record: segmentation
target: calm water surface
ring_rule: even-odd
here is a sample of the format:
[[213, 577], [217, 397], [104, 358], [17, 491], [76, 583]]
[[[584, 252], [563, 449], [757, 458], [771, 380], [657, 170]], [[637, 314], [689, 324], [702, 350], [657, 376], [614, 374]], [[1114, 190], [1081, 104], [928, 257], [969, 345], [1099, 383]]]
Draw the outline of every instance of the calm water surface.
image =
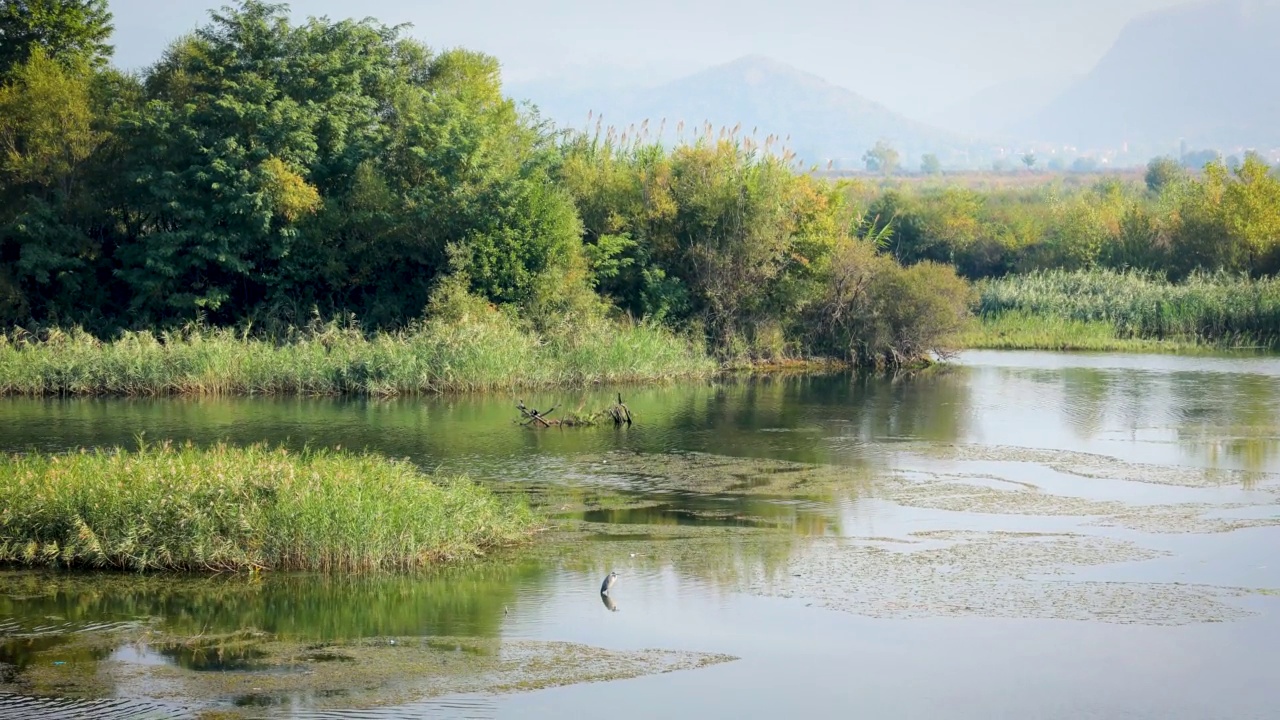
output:
[[[391, 401], [275, 400], [0, 400], [0, 451], [57, 450], [165, 439], [366, 448], [483, 480], [505, 491], [531, 492], [575, 534], [500, 560], [423, 576], [348, 580], [301, 576], [183, 580], [0, 572], [0, 686], [25, 687], [28, 696], [0, 695], [0, 717], [177, 717], [217, 708], [255, 717], [766, 717], [810, 715], [881, 718], [1280, 718], [1280, 359], [974, 352], [949, 371], [893, 378], [776, 378], [624, 390], [637, 426], [530, 431], [513, 424], [515, 395]], [[696, 668], [521, 692], [436, 692], [433, 687], [463, 688], [420, 673], [399, 681], [403, 702], [352, 710], [322, 693], [234, 694], [196, 701], [150, 677], [147, 667], [226, 674], [262, 672], [254, 652], [209, 652], [190, 645], [139, 642], [85, 651], [74, 639], [144, 622], [178, 637], [255, 630], [282, 641], [321, 645], [403, 638], [476, 638], [500, 650], [527, 641], [570, 643], [623, 655], [646, 650], [729, 655], [737, 659]], [[531, 407], [599, 409], [612, 397], [611, 389], [521, 395]], [[623, 576], [606, 603], [597, 588], [611, 568]], [[394, 671], [394, 653], [376, 659]]]

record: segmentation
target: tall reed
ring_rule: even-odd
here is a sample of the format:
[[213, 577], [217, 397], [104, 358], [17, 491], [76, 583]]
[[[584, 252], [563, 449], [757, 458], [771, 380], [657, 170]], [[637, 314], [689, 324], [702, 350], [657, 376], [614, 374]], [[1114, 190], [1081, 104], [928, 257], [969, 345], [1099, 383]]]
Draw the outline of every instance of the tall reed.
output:
[[1181, 283], [1171, 283], [1161, 277], [1145, 273], [1098, 270], [1071, 272], [1057, 270], [1005, 277], [981, 283], [977, 311], [987, 322], [1008, 314], [1112, 325], [1117, 338], [1139, 338], [1225, 345], [1247, 345], [1273, 348], [1280, 345], [1280, 278], [1254, 279], [1223, 274], [1198, 274]]
[[496, 312], [493, 316], [455, 321], [429, 320], [402, 331], [367, 334], [356, 328], [329, 324], [276, 337], [253, 336], [231, 330], [196, 327], [169, 333], [130, 332], [105, 343], [80, 330], [53, 330], [35, 336], [14, 332], [0, 337], [0, 394], [38, 396], [61, 395], [353, 395], [375, 396], [633, 382], [708, 375], [717, 368], [700, 347], [662, 328], [645, 324], [628, 326], [602, 321], [585, 322], [555, 336], [542, 336]]
[[536, 521], [530, 509], [464, 479], [440, 480], [428, 477], [407, 462], [333, 451], [291, 452], [264, 446], [199, 448], [166, 444], [132, 451], [115, 450], [53, 455], [40, 454], [0, 456], [0, 564], [113, 568], [133, 570], [232, 571], [259, 569], [356, 572], [415, 568], [478, 554], [527, 539]]

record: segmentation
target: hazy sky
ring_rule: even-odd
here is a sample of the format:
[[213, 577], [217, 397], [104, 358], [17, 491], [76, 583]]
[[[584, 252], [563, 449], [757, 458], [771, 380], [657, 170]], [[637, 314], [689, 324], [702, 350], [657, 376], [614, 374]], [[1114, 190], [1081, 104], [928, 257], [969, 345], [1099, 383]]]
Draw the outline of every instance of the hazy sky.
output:
[[[1107, 50], [1127, 21], [1150, 10], [1182, 4], [1187, 0], [717, 0], [652, 0], [623, 3], [595, 0], [297, 0], [289, 4], [296, 15], [327, 15], [332, 18], [371, 16], [389, 24], [412, 22], [411, 34], [436, 47], [462, 46], [491, 53], [503, 62], [506, 76], [518, 80], [563, 75], [583, 80], [610, 78], [658, 82], [749, 54], [764, 54], [816, 74], [908, 114], [921, 117], [992, 85], [1017, 79], [1085, 73]], [[132, 68], [153, 62], [170, 39], [207, 20], [207, 10], [224, 0], [111, 0], [116, 25], [117, 65]]]

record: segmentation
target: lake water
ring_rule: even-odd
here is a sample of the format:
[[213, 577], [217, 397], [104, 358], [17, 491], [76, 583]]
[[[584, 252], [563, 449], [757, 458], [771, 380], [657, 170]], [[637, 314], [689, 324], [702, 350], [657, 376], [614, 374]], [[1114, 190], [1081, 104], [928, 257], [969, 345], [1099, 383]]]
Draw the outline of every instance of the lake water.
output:
[[[638, 421], [635, 426], [531, 430], [515, 425], [517, 396], [531, 407], [604, 408], [618, 389], [412, 400], [0, 400], [0, 451], [134, 444], [136, 438], [368, 448], [533, 497], [558, 523], [536, 546], [480, 563], [422, 575], [352, 579], [299, 576], [188, 578], [0, 572], [0, 717], [589, 717], [1276, 718], [1280, 708], [1280, 358], [971, 352], [947, 370], [892, 377], [773, 377], [622, 390]], [[610, 569], [622, 575], [607, 598], [598, 589]]]

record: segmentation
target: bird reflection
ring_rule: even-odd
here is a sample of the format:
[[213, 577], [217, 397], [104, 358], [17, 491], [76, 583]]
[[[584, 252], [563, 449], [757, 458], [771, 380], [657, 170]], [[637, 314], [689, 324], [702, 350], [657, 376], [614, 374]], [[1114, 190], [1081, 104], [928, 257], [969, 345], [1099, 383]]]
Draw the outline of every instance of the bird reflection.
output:
[[602, 601], [606, 608], [613, 612], [617, 612], [619, 608], [616, 602], [606, 593], [602, 591], [601, 596]]

